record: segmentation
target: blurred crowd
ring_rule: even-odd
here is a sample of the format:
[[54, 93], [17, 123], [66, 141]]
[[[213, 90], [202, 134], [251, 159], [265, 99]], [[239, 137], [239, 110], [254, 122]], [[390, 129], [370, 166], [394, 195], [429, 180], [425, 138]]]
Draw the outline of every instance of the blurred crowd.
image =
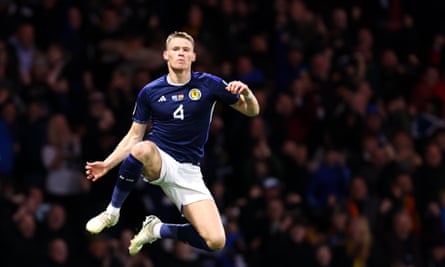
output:
[[[437, 0], [337, 0], [170, 0], [162, 1], [140, 0], [0, 0], [0, 266], [68, 267], [81, 266], [127, 267], [131, 266], [162, 267], [190, 266], [199, 267], [442, 267], [445, 263], [445, 2]], [[156, 214], [165, 222], [181, 223], [184, 219], [158, 188], [140, 181], [124, 205], [119, 224], [96, 236], [88, 235], [84, 229], [85, 222], [108, 204], [116, 174], [116, 169], [94, 184], [84, 178], [84, 162], [105, 159], [129, 128], [136, 95], [146, 83], [167, 71], [162, 56], [165, 37], [174, 30], [186, 31], [195, 38], [198, 57], [193, 70], [210, 72], [228, 80], [242, 80], [254, 91], [261, 105], [261, 115], [248, 119], [225, 106], [216, 105], [201, 169], [219, 207], [227, 233], [227, 246], [217, 253], [206, 253], [176, 241], [163, 240], [145, 247], [137, 256], [129, 257], [127, 249], [130, 240], [146, 214]]]

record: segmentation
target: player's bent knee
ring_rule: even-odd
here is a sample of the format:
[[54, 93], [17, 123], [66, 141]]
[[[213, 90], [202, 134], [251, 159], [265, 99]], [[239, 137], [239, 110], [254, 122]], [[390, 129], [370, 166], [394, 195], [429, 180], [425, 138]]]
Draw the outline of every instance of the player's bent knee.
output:
[[153, 143], [149, 141], [144, 141], [146, 142], [140, 142], [133, 146], [131, 150], [131, 154], [135, 157], [140, 160], [142, 160], [151, 155], [155, 152], [156, 148], [156, 145]]
[[212, 238], [206, 241], [209, 248], [214, 251], [220, 250], [224, 248], [226, 240], [224, 235], [221, 236]]

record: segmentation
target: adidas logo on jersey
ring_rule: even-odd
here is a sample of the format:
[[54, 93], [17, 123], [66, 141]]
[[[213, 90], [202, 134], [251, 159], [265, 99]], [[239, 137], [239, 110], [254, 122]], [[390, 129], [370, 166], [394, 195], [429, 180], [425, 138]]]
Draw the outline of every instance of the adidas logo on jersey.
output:
[[165, 96], [161, 96], [158, 100], [158, 102], [165, 102], [166, 101], [166, 97]]

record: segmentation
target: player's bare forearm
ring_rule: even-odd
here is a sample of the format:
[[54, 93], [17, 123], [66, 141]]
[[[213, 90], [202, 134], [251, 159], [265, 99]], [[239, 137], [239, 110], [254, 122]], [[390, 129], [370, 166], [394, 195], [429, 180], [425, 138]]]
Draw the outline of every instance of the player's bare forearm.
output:
[[95, 181], [102, 177], [112, 169], [118, 164], [125, 159], [125, 158], [130, 152], [132, 147], [136, 144], [142, 140], [145, 133], [146, 125], [133, 122], [133, 123], [129, 131], [122, 139], [111, 154], [103, 161], [87, 162], [85, 168], [86, 178], [90, 180]]
[[247, 85], [242, 82], [238, 81], [233, 81], [227, 84], [226, 90], [234, 94], [240, 94], [241, 96], [239, 100], [234, 104], [233, 103], [232, 107], [240, 112], [245, 115], [251, 117], [259, 115], [260, 109], [259, 104], [257, 99], [253, 93], [248, 87]]
[[244, 115], [252, 117], [255, 116], [259, 115], [260, 111], [260, 109], [258, 101], [255, 96], [252, 92], [251, 93], [250, 91], [248, 96], [246, 96], [243, 94], [242, 93], [243, 103], [240, 104], [244, 107], [242, 109], [245, 111], [241, 111]]
[[128, 133], [120, 142], [116, 147], [114, 151], [103, 161], [87, 162], [85, 168], [86, 178], [90, 180], [95, 181], [101, 178], [125, 158], [131, 150], [131, 147], [138, 142], [138, 139], [134, 136]]
[[128, 132], [124, 137], [119, 143], [114, 150], [104, 161], [104, 162], [108, 170], [113, 168], [123, 160], [127, 157], [130, 152], [132, 147], [139, 142], [142, 141], [145, 133], [146, 125], [137, 123], [134, 122]]
[[104, 161], [105, 165], [108, 170], [110, 170], [120, 163], [129, 154], [131, 150], [131, 147], [141, 140], [135, 140], [137, 139], [133, 138], [127, 134], [119, 143], [114, 150]]

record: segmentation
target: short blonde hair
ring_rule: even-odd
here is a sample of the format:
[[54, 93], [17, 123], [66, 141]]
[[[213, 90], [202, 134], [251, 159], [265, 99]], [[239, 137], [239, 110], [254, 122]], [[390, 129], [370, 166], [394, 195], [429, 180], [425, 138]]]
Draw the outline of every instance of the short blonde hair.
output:
[[165, 47], [166, 49], [168, 46], [168, 45], [173, 38], [183, 38], [189, 40], [192, 44], [193, 48], [195, 43], [194, 40], [194, 38], [189, 34], [185, 32], [180, 31], [176, 31], [172, 33], [166, 38]]

